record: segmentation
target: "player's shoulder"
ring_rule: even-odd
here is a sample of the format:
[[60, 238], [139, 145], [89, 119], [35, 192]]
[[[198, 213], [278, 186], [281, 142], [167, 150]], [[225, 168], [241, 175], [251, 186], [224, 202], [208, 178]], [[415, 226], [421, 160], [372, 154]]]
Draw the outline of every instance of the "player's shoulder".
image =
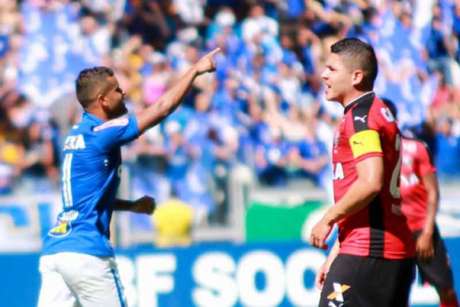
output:
[[371, 115], [374, 120], [381, 121], [383, 124], [396, 125], [396, 119], [393, 114], [389, 107], [387, 106], [383, 100], [377, 97], [375, 97], [372, 106], [372, 110]]
[[402, 137], [401, 137], [403, 144], [414, 144], [414, 146], [419, 146], [428, 147], [427, 143], [421, 139], [420, 139], [413, 135], [409, 135], [403, 130], [401, 134], [402, 134]]
[[350, 105], [347, 106], [345, 111], [346, 115], [345, 120], [348, 122], [347, 125], [351, 125], [354, 129], [354, 131], [358, 131], [368, 129], [369, 121], [369, 115], [372, 105], [374, 96], [372, 92], [359, 98]]
[[430, 150], [428, 144], [424, 141], [415, 137], [411, 136], [407, 136], [405, 134], [402, 138], [402, 142], [404, 150], [410, 152], [415, 153], [419, 153], [423, 151], [430, 153]]
[[382, 100], [377, 97], [374, 93], [370, 93], [358, 99], [357, 103], [352, 107], [348, 120], [352, 122], [355, 129], [357, 131], [369, 129], [376, 129], [381, 126], [388, 125], [396, 125], [394, 117], [389, 109]]
[[94, 126], [91, 130], [96, 133], [106, 131], [110, 131], [110, 130], [118, 128], [127, 126], [129, 123], [129, 118], [128, 114], [123, 116], [109, 120]]

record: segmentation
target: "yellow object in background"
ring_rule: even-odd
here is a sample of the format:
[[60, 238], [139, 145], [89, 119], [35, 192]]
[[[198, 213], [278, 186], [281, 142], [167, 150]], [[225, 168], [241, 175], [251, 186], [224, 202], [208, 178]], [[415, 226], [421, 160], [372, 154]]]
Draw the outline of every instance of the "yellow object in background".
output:
[[180, 246], [189, 245], [191, 242], [191, 237], [190, 233], [193, 220], [193, 210], [191, 206], [178, 199], [173, 198], [159, 205], [153, 215], [153, 222], [156, 228], [155, 244], [162, 247], [169, 246]]
[[5, 143], [0, 146], [0, 161], [5, 162], [3, 163], [11, 164], [15, 165], [19, 163], [19, 151], [17, 145], [16, 145], [9, 143]]

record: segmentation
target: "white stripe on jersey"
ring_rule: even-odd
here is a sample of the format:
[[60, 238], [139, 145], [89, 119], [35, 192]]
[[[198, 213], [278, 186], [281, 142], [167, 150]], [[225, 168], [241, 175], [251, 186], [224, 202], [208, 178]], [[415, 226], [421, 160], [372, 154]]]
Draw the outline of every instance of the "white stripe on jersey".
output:
[[72, 195], [71, 178], [71, 167], [73, 155], [73, 153], [67, 153], [65, 156], [63, 166], [63, 174], [62, 179], [63, 187], [64, 207], [72, 207], [73, 203]]
[[100, 125], [95, 127], [93, 130], [96, 132], [107, 128], [120, 126], [124, 126], [128, 125], [129, 121], [129, 118], [126, 116], [122, 116], [124, 117], [117, 118], [106, 122]]

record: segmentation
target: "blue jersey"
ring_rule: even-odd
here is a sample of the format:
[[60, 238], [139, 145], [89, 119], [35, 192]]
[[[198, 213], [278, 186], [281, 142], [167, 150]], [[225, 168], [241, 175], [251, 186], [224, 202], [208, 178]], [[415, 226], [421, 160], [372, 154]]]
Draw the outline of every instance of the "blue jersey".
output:
[[88, 113], [84, 113], [81, 122], [74, 126], [64, 142], [63, 159], [61, 174], [63, 210], [58, 216], [56, 226], [50, 230], [44, 241], [43, 254], [50, 254], [61, 252], [78, 252], [102, 257], [113, 256], [113, 251], [109, 239], [110, 233], [109, 229], [114, 203], [120, 179], [119, 174], [121, 163], [121, 146], [134, 139], [140, 134], [135, 116], [128, 115], [105, 122]]

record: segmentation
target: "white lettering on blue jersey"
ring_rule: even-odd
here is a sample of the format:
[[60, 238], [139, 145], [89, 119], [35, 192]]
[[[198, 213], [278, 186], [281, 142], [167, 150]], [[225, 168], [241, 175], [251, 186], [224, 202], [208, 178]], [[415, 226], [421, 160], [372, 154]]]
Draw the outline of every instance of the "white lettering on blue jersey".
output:
[[78, 134], [80, 135], [68, 136], [66, 139], [64, 145], [64, 150], [77, 150], [84, 149], [86, 148], [84, 138], [82, 134]]
[[113, 206], [120, 180], [119, 171], [121, 164], [121, 146], [135, 139], [139, 134], [136, 118], [132, 115], [106, 122], [89, 113], [84, 113], [82, 119], [65, 140], [61, 174], [63, 210], [58, 218], [55, 226], [44, 241], [43, 254], [51, 254], [59, 252], [80, 252], [102, 257], [113, 256], [113, 249], [110, 243], [110, 222], [112, 214]]
[[62, 190], [64, 202], [64, 207], [66, 208], [68, 207], [72, 207], [73, 203], [72, 196], [71, 175], [71, 170], [73, 155], [72, 153], [67, 153], [65, 156], [63, 164], [62, 177]]

